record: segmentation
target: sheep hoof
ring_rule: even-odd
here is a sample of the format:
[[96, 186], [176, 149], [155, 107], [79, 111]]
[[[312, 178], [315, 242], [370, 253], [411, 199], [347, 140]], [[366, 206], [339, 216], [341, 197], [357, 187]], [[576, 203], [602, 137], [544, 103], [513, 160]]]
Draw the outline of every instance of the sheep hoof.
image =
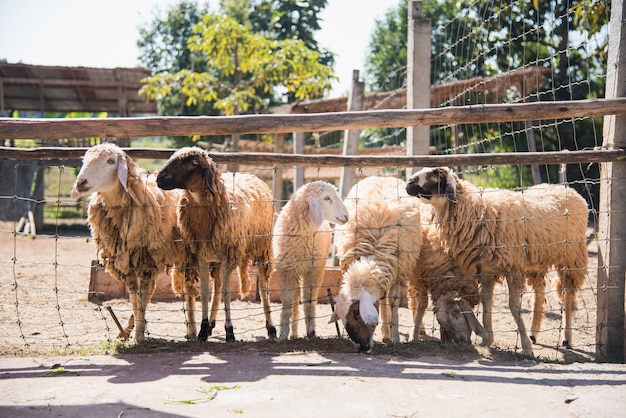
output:
[[272, 325], [267, 325], [266, 323], [266, 328], [268, 333], [268, 337], [271, 339], [276, 339], [277, 335], [277, 333], [276, 328]]
[[212, 330], [215, 326], [215, 321], [211, 321], [211, 323], [209, 323], [208, 319], [203, 319], [201, 323], [201, 327], [197, 339], [200, 342], [205, 342], [208, 340], [208, 336], [212, 335]]
[[562, 346], [563, 345], [565, 349], [570, 349], [572, 348], [569, 342], [567, 341], [569, 340], [563, 340]]
[[227, 326], [225, 327], [226, 335], [226, 340], [227, 342], [231, 342], [235, 341], [235, 339], [234, 330], [232, 326]]
[[532, 343], [535, 344], [536, 344], [536, 338], [532, 335], [529, 336], [529, 337]]
[[307, 338], [312, 339], [316, 337], [316, 334], [314, 330], [311, 331], [307, 333]]

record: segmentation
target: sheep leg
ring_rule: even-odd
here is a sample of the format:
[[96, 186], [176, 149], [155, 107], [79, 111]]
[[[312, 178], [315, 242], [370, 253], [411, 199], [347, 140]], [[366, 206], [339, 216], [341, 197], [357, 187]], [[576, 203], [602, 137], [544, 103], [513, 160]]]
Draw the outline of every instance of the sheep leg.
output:
[[425, 335], [425, 329], [423, 325], [423, 319], [426, 309], [428, 305], [428, 294], [425, 292], [417, 292], [417, 289], [413, 297], [417, 300], [417, 304], [416, 308], [413, 308], [414, 314], [413, 319], [414, 321], [412, 337], [412, 340], [415, 341], [419, 340], [420, 335]]
[[[297, 289], [297, 281], [289, 280], [289, 284], [285, 283], [287, 281], [284, 277], [284, 273], [277, 270], [277, 274], [279, 278], [279, 283], [284, 283], [281, 287], [281, 303], [282, 305], [281, 310], [280, 335], [279, 340], [287, 340], [289, 336], [289, 332], [290, 322], [295, 309], [296, 313], [298, 309], [296, 302], [296, 293], [299, 293], [299, 289]], [[297, 338], [297, 325], [292, 326], [292, 338]]]
[[390, 289], [389, 302], [389, 306], [391, 314], [391, 324], [390, 322], [391, 339], [392, 343], [400, 343], [399, 334], [399, 314], [398, 310], [399, 300], [399, 296], [398, 292], [399, 288], [397, 284], [393, 284]]
[[145, 312], [148, 304], [150, 300], [155, 287], [155, 277], [151, 275], [148, 277], [143, 277], [136, 280], [131, 280], [127, 283], [129, 292], [129, 298], [131, 302], [135, 324], [134, 329], [134, 336], [136, 341], [140, 343], [145, 341], [145, 325], [146, 327]]
[[268, 337], [272, 339], [276, 338], [276, 329], [273, 323], [271, 315], [270, 294], [270, 267], [269, 263], [262, 263], [264, 262], [258, 264], [259, 278], [259, 292], [266, 322], [266, 326]]
[[326, 260], [322, 260], [324, 264], [320, 263], [314, 266], [309, 276], [308, 285], [303, 286], [303, 298], [304, 314], [307, 333], [307, 337], [311, 338], [316, 336], [315, 328], [316, 326], [316, 307], [319, 290], [323, 281], [325, 268], [325, 264]]
[[521, 313], [521, 307], [523, 288], [523, 277], [520, 275], [507, 276], [507, 282], [509, 289], [509, 308], [517, 325], [522, 346], [522, 351], [524, 355], [533, 356], [532, 343], [528, 336], [524, 322]]
[[533, 313], [531, 327], [531, 333], [530, 338], [532, 343], [536, 343], [540, 332], [544, 314], [544, 306], [546, 298], [545, 288], [546, 289], [545, 273], [531, 273], [527, 275], [527, 280], [534, 291], [534, 296]]
[[[200, 265], [198, 271], [200, 276], [201, 298], [202, 318], [200, 331], [197, 338], [198, 341], [203, 342], [208, 341], [208, 336], [212, 334], [212, 331], [215, 326], [215, 319], [219, 306], [220, 296], [221, 288], [217, 291], [218, 283], [214, 282], [215, 296], [211, 298], [210, 282], [211, 278], [208, 265]], [[208, 302], [212, 299], [211, 314], [211, 323], [209, 319]]]
[[196, 271], [188, 269], [185, 271], [184, 294], [184, 298], [186, 317], [186, 322], [187, 332], [185, 338], [188, 340], [196, 339], [197, 332], [196, 325], [196, 313], [195, 302], [197, 295], [197, 290], [195, 286], [195, 281], [198, 275]]
[[585, 275], [582, 270], [574, 270], [566, 272], [562, 270], [558, 272], [561, 277], [561, 283], [564, 283], [564, 286], [558, 286], [559, 295], [564, 299], [565, 327], [565, 338], [562, 345], [566, 348], [571, 349], [572, 340], [573, 320], [577, 309], [576, 296], [577, 290], [581, 285], [585, 279]]
[[493, 295], [496, 278], [492, 275], [489, 275], [481, 277], [481, 288], [480, 292], [481, 296], [481, 300], [483, 307], [483, 325], [488, 336], [483, 338], [482, 339], [481, 345], [486, 346], [493, 344], [494, 338], [492, 319], [493, 303]]
[[389, 302], [387, 297], [383, 297], [379, 302], [380, 310], [381, 330], [383, 342], [387, 343], [391, 343], [391, 333], [390, 322], [391, 322], [390, 318], [391, 316]]
[[[125, 340], [129, 338], [130, 334], [134, 327], [134, 316], [131, 312], [131, 314], [128, 319], [125, 326], [122, 331], [118, 334], [117, 338], [123, 339]], [[130, 298], [130, 293], [129, 295], [129, 299], [131, 299], [131, 308], [132, 306], [132, 298]]]
[[232, 323], [230, 304], [231, 300], [230, 283], [230, 277], [233, 271], [233, 267], [229, 265], [225, 265], [227, 266], [222, 266], [218, 269], [217, 274], [220, 278], [218, 281], [222, 283], [222, 294], [224, 306], [225, 320], [225, 324], [224, 326], [226, 334], [226, 341], [229, 342], [235, 341], [234, 329]]

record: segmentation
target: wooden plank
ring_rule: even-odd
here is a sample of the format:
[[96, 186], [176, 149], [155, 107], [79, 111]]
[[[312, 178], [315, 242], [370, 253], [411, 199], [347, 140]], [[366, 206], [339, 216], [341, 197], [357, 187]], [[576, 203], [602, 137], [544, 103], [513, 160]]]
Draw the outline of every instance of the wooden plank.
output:
[[129, 138], [154, 136], [208, 135], [309, 132], [374, 128], [393, 128], [413, 126], [541, 120], [626, 114], [626, 98], [584, 100], [483, 105], [455, 106], [441, 108], [425, 109], [376, 110], [315, 114], [212, 116], [142, 117], [133, 118], [35, 119], [0, 118], [0, 139], [48, 139], [98, 137], [103, 138]]
[[[414, 156], [377, 156], [299, 155], [279, 153], [230, 153], [208, 152], [212, 159], [219, 164], [226, 164], [232, 162], [257, 166], [270, 166], [338, 167], [342, 166], [365, 167], [406, 167], [429, 166], [447, 166], [529, 164], [569, 164], [626, 160], [626, 152], [621, 148], [580, 151], [551, 151], [531, 153], [496, 153]], [[28, 160], [38, 160], [72, 158], [79, 158], [84, 155], [86, 148], [55, 147], [51, 148], [22, 148], [0, 147], [0, 158], [16, 158]], [[132, 158], [159, 159], [166, 160], [174, 153], [175, 149], [131, 148], [124, 149]]]

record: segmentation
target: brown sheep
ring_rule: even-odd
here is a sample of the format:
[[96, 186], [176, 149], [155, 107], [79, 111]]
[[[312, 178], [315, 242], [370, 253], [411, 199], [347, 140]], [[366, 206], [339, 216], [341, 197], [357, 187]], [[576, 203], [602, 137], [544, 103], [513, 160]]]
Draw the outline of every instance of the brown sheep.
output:
[[185, 295], [187, 306], [187, 337], [195, 335], [195, 325], [193, 301], [197, 292], [193, 284], [196, 275], [195, 270], [185, 269], [189, 261], [181, 241], [176, 219], [176, 208], [181, 192], [165, 192], [157, 187], [154, 176], [142, 169], [120, 148], [113, 144], [104, 143], [88, 149], [83, 158], [83, 163], [70, 195], [75, 198], [92, 193], [88, 207], [88, 220], [99, 257], [105, 264], [106, 271], [126, 284], [133, 312], [120, 336], [127, 338], [134, 325], [136, 342], [145, 341], [145, 312], [155, 287], [155, 279], [158, 273], [166, 271], [168, 267], [176, 267], [172, 272], [174, 289], [180, 293], [185, 282]]
[[178, 223], [183, 238], [200, 263], [209, 266], [214, 285], [210, 318], [208, 314], [209, 281], [204, 268], [200, 268], [201, 278], [202, 321], [198, 341], [205, 341], [212, 332], [223, 291], [226, 341], [235, 341], [230, 309], [230, 278], [232, 270], [237, 266], [241, 284], [241, 293], [245, 296], [249, 291], [248, 263], [252, 262], [257, 265], [259, 272], [259, 288], [269, 338], [276, 338], [276, 330], [271, 319], [269, 299], [269, 283], [272, 264], [272, 250], [271, 237], [275, 210], [271, 190], [264, 182], [254, 175], [238, 173], [220, 173], [207, 152], [197, 147], [186, 147], [176, 151], [158, 172], [157, 185], [165, 190], [184, 189], [178, 207]]
[[559, 297], [564, 298], [565, 326], [565, 338], [562, 345], [569, 347], [572, 341], [573, 318], [576, 310], [576, 292], [582, 285], [587, 271], [588, 255], [586, 245], [586, 231], [588, 215], [587, 203], [576, 191], [567, 186], [543, 184], [532, 187], [520, 192], [495, 189], [483, 192], [469, 182], [462, 180], [447, 167], [421, 169], [412, 176], [407, 185], [407, 192], [433, 206], [436, 221], [439, 226], [442, 240], [456, 261], [459, 272], [465, 276], [479, 276], [481, 281], [481, 295], [483, 306], [483, 324], [490, 336], [482, 341], [486, 344], [493, 344], [493, 330], [491, 321], [494, 284], [501, 276], [506, 278], [509, 290], [509, 307], [517, 324], [524, 354], [533, 356], [532, 344], [521, 316], [521, 299], [526, 276], [538, 286], [546, 272], [553, 266], [558, 270], [560, 280], [557, 287]]

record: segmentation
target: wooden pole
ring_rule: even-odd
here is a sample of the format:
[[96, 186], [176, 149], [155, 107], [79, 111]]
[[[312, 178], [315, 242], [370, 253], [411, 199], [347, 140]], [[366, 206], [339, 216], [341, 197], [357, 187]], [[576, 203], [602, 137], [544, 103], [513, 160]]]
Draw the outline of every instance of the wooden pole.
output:
[[[413, 0], [409, 3], [408, 17], [407, 62], [407, 109], [425, 109], [430, 107], [430, 89], [431, 83], [430, 79], [431, 53], [431, 23], [430, 19], [423, 18], [422, 9], [422, 2]], [[407, 131], [407, 156], [422, 155], [428, 155], [430, 142], [430, 126], [408, 126]], [[411, 169], [407, 169], [406, 173], [407, 179], [411, 174]]]
[[619, 98], [506, 104], [487, 104], [421, 109], [376, 110], [307, 114], [266, 114], [262, 115], [143, 117], [121, 118], [80, 118], [72, 119], [50, 118], [0, 118], [0, 139], [15, 139], [102, 138], [129, 138], [153, 136], [227, 135], [238, 134], [313, 132], [353, 129], [380, 128], [472, 123], [507, 122], [525, 120], [548, 120], [578, 117], [590, 117], [617, 114], [626, 114], [626, 97]]
[[[359, 81], [359, 70], [353, 70], [353, 77], [351, 90], [348, 99], [347, 111], [359, 111], [363, 109], [364, 87], [364, 82]], [[345, 130], [343, 146], [343, 156], [358, 155], [358, 149], [360, 133], [359, 129]], [[355, 168], [343, 166], [341, 170], [339, 192], [344, 199], [349, 191], [355, 183]]]
[[[304, 154], [305, 146], [305, 137], [304, 132], [295, 132], [293, 135], [293, 154]], [[305, 183], [304, 168], [303, 166], [294, 166], [294, 173], [293, 188], [294, 192], [300, 188]]]
[[[603, 358], [611, 362], [623, 363], [625, 358], [625, 309], [626, 239], [626, 202], [624, 196], [626, 196], [626, 161], [615, 161], [601, 164], [600, 203], [598, 241], [598, 268], [597, 291], [598, 307], [596, 337], [596, 351], [599, 358]], [[626, 13], [623, 0], [616, 0], [611, 3], [611, 18], [609, 28], [609, 44], [605, 98], [626, 98]], [[607, 115], [604, 119], [603, 130], [603, 145], [607, 147], [626, 147], [626, 116]]]

